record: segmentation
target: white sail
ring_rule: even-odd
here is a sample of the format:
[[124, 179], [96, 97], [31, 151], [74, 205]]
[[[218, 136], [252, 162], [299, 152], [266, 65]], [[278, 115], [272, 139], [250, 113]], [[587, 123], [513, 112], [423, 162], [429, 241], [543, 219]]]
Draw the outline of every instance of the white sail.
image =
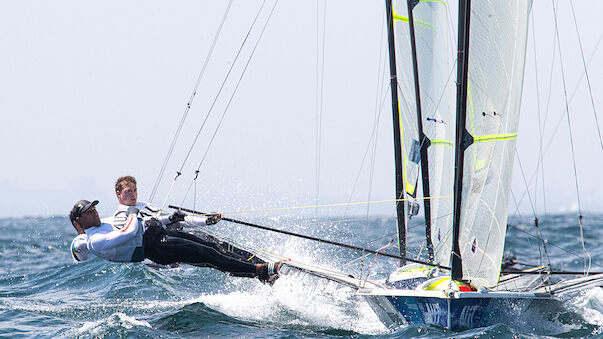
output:
[[450, 101], [454, 83], [449, 80], [452, 73], [451, 64], [451, 46], [449, 40], [450, 33], [448, 27], [446, 0], [418, 2], [413, 11], [421, 100], [422, 125], [424, 133], [431, 143], [427, 150], [428, 167], [428, 177], [430, 189], [429, 196], [431, 208], [431, 237], [434, 248], [434, 262], [443, 265], [448, 265], [452, 243], [453, 191], [454, 165], [454, 112]]
[[462, 260], [463, 278], [486, 287], [494, 287], [498, 281], [504, 246], [511, 179], [518, 125], [524, 70], [529, 13], [532, 2], [528, 0], [473, 0], [471, 4], [467, 106], [465, 128], [475, 140], [465, 151], [464, 156], [461, 201], [461, 214], [459, 246]]
[[394, 34], [395, 40], [396, 68], [398, 80], [399, 114], [400, 120], [401, 144], [403, 167], [403, 174], [404, 188], [406, 192], [405, 198], [412, 198], [416, 197], [418, 174], [419, 176], [419, 166], [420, 156], [415, 97], [415, 91], [410, 36], [409, 30], [407, 5], [406, 0], [393, 1]]

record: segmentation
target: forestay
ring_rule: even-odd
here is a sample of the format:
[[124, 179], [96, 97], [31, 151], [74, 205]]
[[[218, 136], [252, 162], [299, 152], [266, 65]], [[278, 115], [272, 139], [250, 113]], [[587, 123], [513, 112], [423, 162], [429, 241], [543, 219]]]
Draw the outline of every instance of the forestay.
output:
[[466, 149], [464, 155], [461, 200], [459, 244], [462, 263], [462, 278], [487, 287], [494, 287], [498, 282], [505, 238], [510, 185], [517, 133], [524, 70], [529, 11], [531, 7], [531, 0], [473, 0], [471, 4], [469, 54], [465, 129], [473, 138], [473, 142]]

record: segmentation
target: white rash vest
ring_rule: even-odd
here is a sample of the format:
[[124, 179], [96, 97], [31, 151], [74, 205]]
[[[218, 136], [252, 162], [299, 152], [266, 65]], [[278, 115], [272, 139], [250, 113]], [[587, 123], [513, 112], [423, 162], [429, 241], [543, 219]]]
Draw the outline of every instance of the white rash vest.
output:
[[114, 228], [112, 224], [103, 221], [99, 226], [89, 228], [85, 230], [85, 234], [80, 234], [72, 241], [71, 252], [75, 261], [83, 261], [89, 259], [95, 255], [109, 261], [118, 262], [123, 262], [142, 261], [144, 258], [144, 253], [142, 249], [143, 235], [143, 228], [140, 222], [135, 215], [130, 215], [127, 219], [125, 225], [121, 230]]
[[71, 253], [72, 257], [75, 262], [85, 261], [94, 257], [94, 255], [90, 253], [88, 249], [87, 240], [87, 234], [80, 234], [75, 238], [74, 238], [71, 244]]

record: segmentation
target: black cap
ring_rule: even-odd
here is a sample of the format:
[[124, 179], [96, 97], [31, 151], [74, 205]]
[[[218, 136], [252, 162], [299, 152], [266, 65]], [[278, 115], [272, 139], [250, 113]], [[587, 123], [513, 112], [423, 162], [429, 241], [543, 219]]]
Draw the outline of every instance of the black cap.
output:
[[99, 202], [97, 199], [92, 202], [85, 200], [80, 200], [75, 204], [70, 213], [70, 219], [73, 223], [77, 217], [79, 217], [85, 212], [92, 207], [97, 205]]

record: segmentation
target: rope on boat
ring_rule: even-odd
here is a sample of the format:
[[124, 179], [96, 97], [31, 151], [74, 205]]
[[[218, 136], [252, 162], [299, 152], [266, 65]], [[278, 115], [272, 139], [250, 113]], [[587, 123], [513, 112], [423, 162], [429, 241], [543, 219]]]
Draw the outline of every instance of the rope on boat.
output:
[[[328, 244], [369, 253], [375, 254], [400, 260], [404, 260], [424, 265], [438, 267], [439, 269], [450, 270], [450, 268], [446, 266], [442, 266], [424, 261], [382, 252], [384, 250], [378, 251], [372, 250], [360, 247], [328, 240], [278, 229], [229, 218], [222, 218], [222, 220], [261, 229], [293, 236]], [[574, 271], [525, 271], [508, 271], [502, 270], [501, 274], [526, 274], [530, 275], [535, 274], [564, 275], [579, 275], [584, 274], [584, 272]], [[172, 205], [169, 205], [169, 208], [175, 209], [194, 214], [201, 215], [211, 215], [216, 213], [206, 213]], [[589, 272], [587, 275], [603, 274], [603, 271], [599, 272]], [[281, 257], [274, 254], [271, 255]]]
[[[376, 254], [400, 260], [404, 260], [420, 264], [437, 267], [449, 270], [450, 268], [445, 266], [441, 266], [436, 264], [424, 261], [392, 254], [376, 251], [356, 246], [310, 236], [264, 226], [234, 219], [223, 217], [222, 220], [231, 222], [252, 227], [288, 235], [337, 246], [369, 253]], [[205, 213], [181, 207], [170, 205], [169, 208], [180, 210], [182, 211], [199, 215], [205, 215], [216, 214], [214, 213]]]

